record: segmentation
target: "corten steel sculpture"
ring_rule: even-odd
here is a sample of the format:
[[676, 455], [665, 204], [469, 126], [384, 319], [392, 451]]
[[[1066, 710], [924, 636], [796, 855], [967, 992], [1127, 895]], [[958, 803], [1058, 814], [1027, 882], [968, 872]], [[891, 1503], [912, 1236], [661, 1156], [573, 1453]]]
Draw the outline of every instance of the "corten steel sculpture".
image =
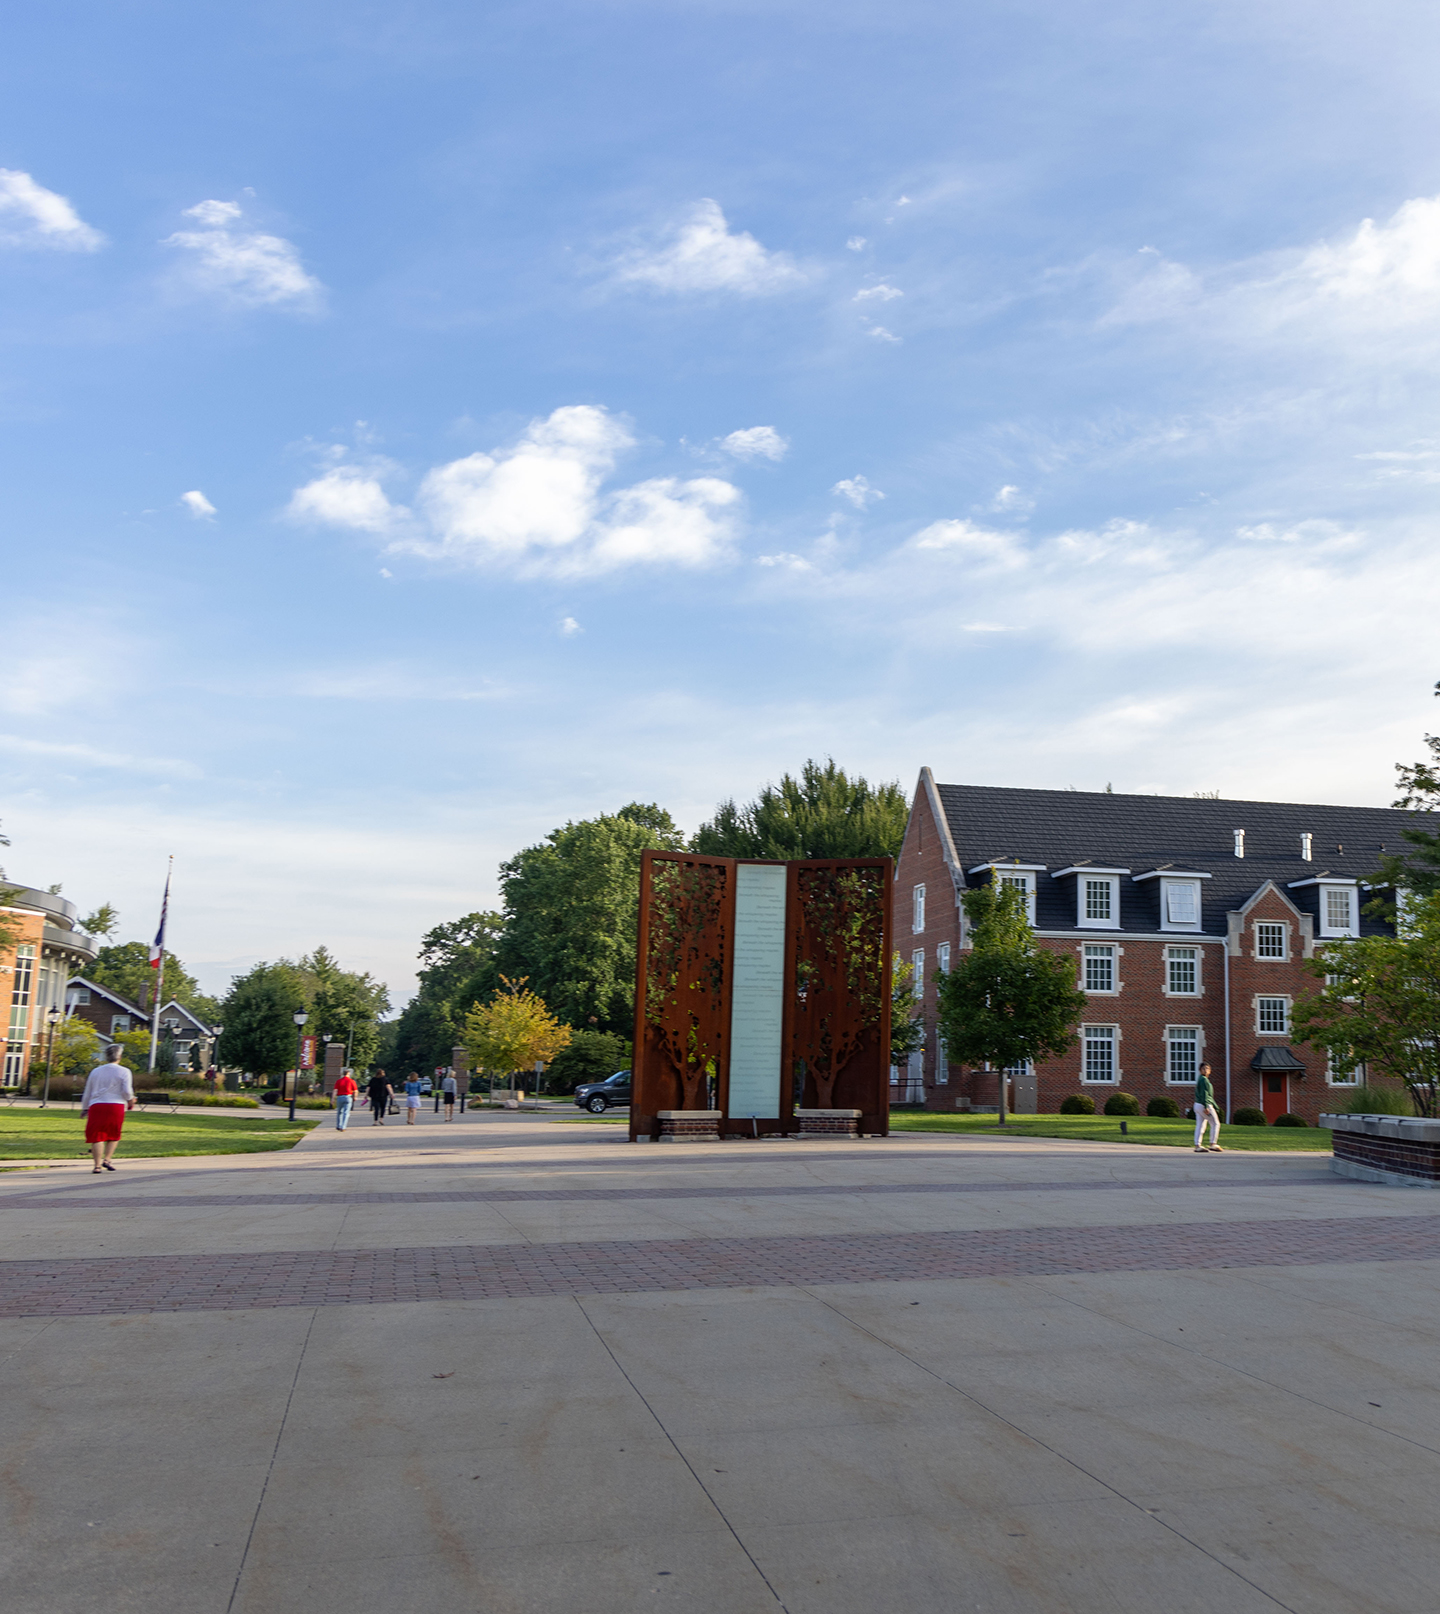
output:
[[794, 1132], [793, 1109], [859, 1109], [863, 1133], [888, 1133], [892, 859], [819, 860], [755, 866], [785, 869], [784, 937], [777, 1116], [731, 1115], [729, 1101], [738, 870], [751, 861], [649, 850], [642, 859], [637, 964], [634, 1079], [630, 1138], [658, 1136], [660, 1111], [719, 1110], [722, 1135]]

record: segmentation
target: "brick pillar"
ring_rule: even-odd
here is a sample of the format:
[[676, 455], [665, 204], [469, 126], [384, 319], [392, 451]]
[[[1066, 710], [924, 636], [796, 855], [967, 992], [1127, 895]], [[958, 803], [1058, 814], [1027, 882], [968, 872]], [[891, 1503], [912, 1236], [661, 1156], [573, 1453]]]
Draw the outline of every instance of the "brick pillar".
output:
[[325, 1054], [323, 1078], [323, 1092], [328, 1095], [333, 1093], [335, 1085], [343, 1071], [344, 1053], [344, 1044], [340, 1042], [332, 1042], [325, 1045]]

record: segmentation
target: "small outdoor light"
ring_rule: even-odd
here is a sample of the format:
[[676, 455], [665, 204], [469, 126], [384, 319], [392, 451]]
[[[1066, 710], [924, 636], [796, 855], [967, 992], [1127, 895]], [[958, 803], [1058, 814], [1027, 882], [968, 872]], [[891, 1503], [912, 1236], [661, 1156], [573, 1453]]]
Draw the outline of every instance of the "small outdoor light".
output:
[[303, 1058], [303, 1028], [309, 1018], [307, 1012], [302, 1009], [295, 1011], [292, 1017], [297, 1029], [297, 1060], [295, 1074], [291, 1089], [289, 1108], [289, 1120], [293, 1122], [295, 1117], [301, 1062]]
[[49, 1032], [46, 1075], [41, 1107], [47, 1107], [53, 1064], [53, 1045], [55, 1029], [64, 1017], [62, 1011], [57, 1007], [52, 1006], [47, 1014]]

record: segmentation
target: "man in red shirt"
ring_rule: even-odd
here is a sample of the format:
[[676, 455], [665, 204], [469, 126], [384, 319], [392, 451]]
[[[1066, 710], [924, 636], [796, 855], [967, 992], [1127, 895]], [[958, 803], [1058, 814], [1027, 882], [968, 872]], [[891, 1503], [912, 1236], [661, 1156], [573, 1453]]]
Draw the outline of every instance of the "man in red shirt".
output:
[[359, 1088], [347, 1069], [342, 1074], [335, 1084], [334, 1095], [337, 1115], [336, 1126], [339, 1131], [346, 1129], [353, 1102]]

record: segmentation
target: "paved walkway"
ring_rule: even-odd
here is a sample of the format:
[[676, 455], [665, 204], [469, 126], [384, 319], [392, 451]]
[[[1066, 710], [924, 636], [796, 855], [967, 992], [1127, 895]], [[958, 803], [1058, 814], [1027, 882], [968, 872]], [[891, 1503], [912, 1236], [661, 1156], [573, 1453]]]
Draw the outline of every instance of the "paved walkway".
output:
[[0, 1341], [6, 1377], [0, 1513], [6, 1607], [19, 1614], [144, 1609], [147, 1614], [623, 1614], [654, 1607], [695, 1614], [1169, 1613], [1431, 1614], [1440, 1568], [1432, 1511], [1440, 1460], [1440, 1393], [1435, 1388], [1440, 1221], [1416, 1195], [1332, 1178], [1323, 1159], [908, 1135], [884, 1141], [631, 1146], [617, 1126], [567, 1126], [489, 1111], [447, 1125], [426, 1111], [417, 1127], [322, 1126], [292, 1153], [131, 1162], [102, 1180], [82, 1168], [0, 1176]]

